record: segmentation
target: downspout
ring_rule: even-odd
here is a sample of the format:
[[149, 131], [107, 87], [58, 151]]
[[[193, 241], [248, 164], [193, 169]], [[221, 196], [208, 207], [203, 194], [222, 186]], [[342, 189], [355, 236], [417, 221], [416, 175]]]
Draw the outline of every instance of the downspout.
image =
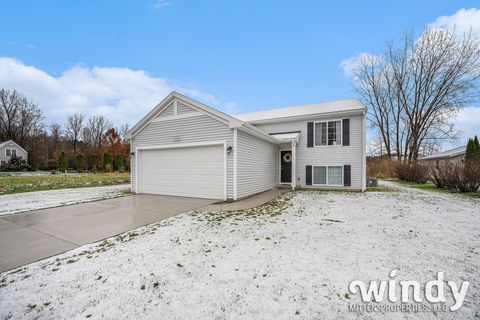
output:
[[237, 185], [237, 165], [238, 147], [237, 128], [234, 128], [233, 131], [233, 181], [233, 200], [236, 201], [238, 197], [237, 192], [238, 194]]
[[366, 128], [365, 126], [366, 122], [365, 117], [366, 113], [364, 110], [363, 115], [363, 119], [362, 123], [363, 129], [362, 140], [362, 172], [363, 170], [362, 179], [362, 192], [366, 191]]

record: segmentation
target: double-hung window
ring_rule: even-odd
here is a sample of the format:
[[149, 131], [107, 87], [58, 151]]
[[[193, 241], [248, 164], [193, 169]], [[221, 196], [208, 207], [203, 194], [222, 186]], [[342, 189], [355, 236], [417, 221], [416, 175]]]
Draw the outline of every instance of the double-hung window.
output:
[[317, 185], [340, 186], [343, 185], [343, 166], [313, 166], [313, 185]]
[[332, 121], [318, 122], [315, 123], [315, 135], [314, 133], [315, 138], [314, 143], [315, 141], [315, 146], [336, 145], [341, 145], [342, 131], [342, 123], [341, 119], [336, 121]]
[[9, 149], [6, 149], [6, 156], [11, 156], [11, 151], [13, 150]]

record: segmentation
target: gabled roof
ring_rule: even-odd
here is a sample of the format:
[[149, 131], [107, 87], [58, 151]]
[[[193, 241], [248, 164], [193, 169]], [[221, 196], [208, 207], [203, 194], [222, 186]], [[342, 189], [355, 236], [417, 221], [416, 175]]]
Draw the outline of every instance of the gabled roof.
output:
[[27, 152], [24, 148], [17, 144], [15, 141], [11, 140], [7, 140], [5, 141], [0, 141], [0, 148], [1, 148], [11, 142], [11, 143], [15, 144], [15, 146], [21, 149], [25, 152]]
[[260, 138], [275, 143], [281, 143], [279, 141], [262, 130], [258, 128], [224, 113], [199, 102], [186, 96], [174, 91], [173, 91], [165, 98], [132, 128], [126, 135], [126, 139], [131, 139], [147, 125], [176, 99], [186, 103], [199, 111], [201, 111], [229, 125], [230, 128], [237, 128], [240, 130], [247, 132]]
[[236, 118], [249, 123], [269, 122], [269, 121], [308, 116], [309, 118], [313, 115], [332, 115], [346, 113], [366, 111], [367, 108], [357, 99], [347, 99], [345, 100], [339, 100], [321, 103], [287, 107], [283, 108], [272, 109], [255, 112], [239, 114], [235, 115]]
[[430, 160], [434, 159], [447, 158], [454, 157], [460, 155], [465, 154], [466, 150], [466, 146], [462, 146], [460, 147], [459, 147], [448, 150], [438, 153], [425, 157], [421, 158], [421, 160]]

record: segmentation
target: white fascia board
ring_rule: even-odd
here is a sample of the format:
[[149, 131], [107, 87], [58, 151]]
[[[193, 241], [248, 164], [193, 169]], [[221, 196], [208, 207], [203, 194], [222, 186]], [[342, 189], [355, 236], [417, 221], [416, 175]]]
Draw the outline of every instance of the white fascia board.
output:
[[362, 115], [365, 111], [365, 109], [359, 109], [357, 110], [350, 110], [338, 112], [334, 112], [322, 113], [303, 115], [299, 116], [283, 117], [267, 119], [248, 121], [247, 123], [254, 125], [256, 124], [277, 123], [286, 122], [297, 121], [322, 118], [331, 117], [336, 117], [336, 116], [340, 117], [358, 115]]

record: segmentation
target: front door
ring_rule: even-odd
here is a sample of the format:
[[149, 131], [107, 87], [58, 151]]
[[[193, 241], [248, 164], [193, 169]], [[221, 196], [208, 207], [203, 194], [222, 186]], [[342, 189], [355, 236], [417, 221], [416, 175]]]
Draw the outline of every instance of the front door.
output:
[[288, 151], [281, 151], [280, 154], [281, 160], [280, 158], [281, 170], [281, 175], [280, 173], [281, 179], [281, 183], [291, 183], [292, 173], [292, 153], [289, 149]]

